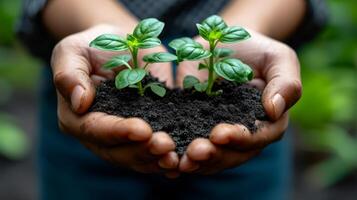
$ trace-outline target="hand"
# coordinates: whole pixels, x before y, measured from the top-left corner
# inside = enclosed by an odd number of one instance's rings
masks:
[[[301,97],[301,84],[298,58],[293,50],[284,44],[257,33],[250,31],[252,38],[246,41],[237,44],[223,45],[228,48],[232,48],[236,52],[235,56],[251,66],[254,71],[255,77],[250,83],[256,86],[262,90],[262,102],[266,112],[272,121],[270,122],[263,122],[257,121],[258,126],[261,127],[256,133],[251,134],[246,127],[238,124],[219,124],[211,130],[209,139],[196,139],[189,145],[186,152],[180,161],[179,168],[181,172],[192,172],[206,174],[210,174],[215,173],[227,168],[236,167],[255,156],[266,146],[282,138],[284,130],[288,127],[288,115],[286,111]],[[181,85],[183,78],[189,74],[198,77],[202,80],[207,79],[207,71],[197,71],[197,63],[185,62],[178,68],[178,84]],[[200,43],[205,44],[201,39],[197,39]]]
[[[164,173],[168,176],[175,176],[178,174],[172,170],[176,169],[179,161],[177,155],[174,151],[175,145],[172,139],[166,133],[162,132],[153,134],[150,125],[141,119],[135,118],[129,118],[125,119],[120,117],[108,115],[104,113],[96,112],[86,113],[95,98],[95,85],[103,80],[114,77],[114,72],[101,69],[101,67],[110,57],[114,55],[112,52],[105,52],[93,49],[88,46],[89,42],[99,35],[105,33],[109,33],[122,34],[117,28],[107,25],[100,25],[84,31],[67,37],[58,43],[53,51],[51,64],[53,72],[54,82],[57,90],[58,102],[58,118],[60,128],[65,132],[76,137],[91,150],[102,158],[120,166],[129,168],[144,173]],[[150,69],[152,74],[168,84],[172,84],[172,80],[171,66],[167,64],[160,64],[160,70],[157,70],[159,65],[152,65]],[[164,47],[157,47],[163,51]]]

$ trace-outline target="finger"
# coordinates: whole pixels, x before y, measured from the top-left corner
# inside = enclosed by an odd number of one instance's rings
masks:
[[[179,163],[179,169],[181,172],[185,172],[187,173],[195,171],[195,170],[199,169],[200,166],[198,162],[195,162],[190,159],[187,155],[188,154],[184,154],[181,159]]]
[[[161,155],[169,153],[170,151],[174,151],[175,149],[175,144],[174,142],[168,134],[164,132],[157,132],[153,134],[149,142],[148,147],[149,145],[149,150],[152,154],[157,155]]]
[[[173,152],[170,152],[160,159],[158,163],[160,167],[162,167],[164,169],[176,169],[179,163],[179,158],[177,154],[178,153],[171,151]]]
[[[72,110],[68,107],[68,103],[59,94],[58,97],[59,106],[58,110],[59,122],[61,128],[64,132],[69,133],[73,135],[78,138],[94,142],[95,143],[105,145],[113,145],[131,141],[145,141],[150,139],[152,134],[152,130],[149,124],[141,119],[137,118],[128,118],[126,119],[119,117],[99,112],[92,112],[82,116],[79,116],[72,112]]]
[[[279,53],[279,55],[273,55],[269,60],[268,66],[264,72],[264,77],[266,77],[267,86],[264,91],[262,97],[262,101],[267,113],[271,119],[275,120],[279,119],[282,114],[293,105],[297,102],[301,95],[302,91],[302,87],[300,77],[300,68],[298,60],[296,55],[294,51],[287,47],[285,47]]]
[[[159,81],[165,83],[166,86],[170,88],[173,88],[174,84],[173,79],[173,73],[171,64],[167,63],[153,63],[148,66],[148,69],[151,75],[159,79]]]
[[[192,141],[187,148],[186,153],[189,158],[194,161],[202,161],[210,159],[211,155],[215,153],[216,149],[214,145],[207,139],[201,138],[199,138]]]
[[[83,144],[97,155],[107,161],[116,166],[127,168],[143,173],[161,173],[165,171],[157,164],[157,160],[156,156],[150,154],[145,144],[143,143],[127,144],[123,144],[118,146],[112,147],[105,147],[98,145],[94,143],[82,141]]]
[[[273,123],[267,122],[259,122],[258,125],[259,127],[257,133],[251,133],[245,126],[237,124],[234,125],[230,124],[220,124],[214,127],[211,132],[210,137],[210,141],[215,144],[220,145],[226,145],[233,148],[246,151],[251,150],[264,148],[266,146],[272,143],[281,139],[286,128],[288,124],[288,115],[284,114],[282,118],[277,121]]]
[[[199,62],[183,61],[184,62],[180,62],[180,64],[178,67],[177,71],[176,86],[183,88],[183,81],[185,77],[189,75],[194,76],[200,80],[202,82],[208,79],[208,71],[206,70],[198,70],[198,68],[197,67]]]
[[[251,85],[261,91],[263,91],[266,85],[266,83],[263,79],[257,78],[255,78],[252,80],[247,84]]]
[[[96,86],[101,84],[103,82],[107,80],[106,78],[98,75],[92,75],[90,76],[93,82]]]
[[[57,89],[67,101],[71,103],[71,107],[75,112],[80,113],[87,111],[95,97],[95,88],[93,82],[90,78],[91,70],[92,70],[88,60],[86,58],[85,51],[79,48],[76,48],[64,42],[58,44],[53,51],[51,63],[53,74],[54,83]]]
[[[217,153],[213,154],[211,159],[200,164],[205,167],[203,167],[196,171],[194,172],[196,173],[205,175],[209,175],[217,173],[224,170],[240,166],[255,156],[259,154],[260,150],[257,150],[245,152],[241,152],[234,150],[223,148],[217,148]]]

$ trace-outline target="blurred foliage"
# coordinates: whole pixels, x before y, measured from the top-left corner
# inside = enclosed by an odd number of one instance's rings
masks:
[[[343,1],[335,0],[329,0],[328,3],[330,11],[330,20],[328,25],[324,31],[312,42],[308,44],[299,52],[304,90],[302,99],[292,110],[291,114],[293,122],[301,128],[300,135],[303,140],[305,151],[317,153],[327,153],[330,157],[320,162],[315,164],[306,171],[307,178],[317,184],[317,186],[326,187],[331,186],[351,173],[357,170],[357,154],[356,121],[357,105],[356,103],[357,85],[357,6],[355,0],[347,0]]]
[[[35,88],[37,81],[39,77],[39,62],[28,55],[21,46],[16,40],[14,32],[14,28],[18,17],[20,12],[20,0],[14,0],[10,1],[0,1],[0,20],[1,24],[0,33],[0,83],[3,85],[12,86],[7,88],[8,90],[17,89],[32,90]]]
[[[37,83],[39,71],[39,62],[28,55],[18,43],[16,40],[14,32],[14,27],[19,14],[20,4],[20,0],[13,0],[11,1],[0,1],[0,20],[1,24],[0,29],[0,89],[1,93],[0,98],[0,107],[6,107],[6,104],[12,100],[12,95],[17,89],[21,92],[27,92],[25,91],[33,92]],[[23,130],[18,126],[15,118],[7,113],[0,111],[0,156],[6,157],[7,159],[14,160],[18,160],[24,157],[28,152],[28,141]]]
[[[14,160],[19,160],[25,157],[28,151],[27,152],[28,148],[27,138],[26,138],[24,133],[16,124],[13,119],[7,115],[3,113],[0,112],[0,155],[6,157],[7,159]]]

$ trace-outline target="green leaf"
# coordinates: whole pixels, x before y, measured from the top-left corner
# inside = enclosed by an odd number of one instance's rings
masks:
[[[141,41],[146,39],[149,38],[155,38],[159,36],[162,31],[164,27],[164,23],[154,18],[149,18],[142,20],[135,28],[133,34],[133,36]]]
[[[157,46],[158,46],[162,43],[161,42],[158,38],[147,38],[143,40],[138,42],[138,43],[137,47],[142,49],[151,48]]]
[[[123,51],[128,49],[127,41],[123,38],[117,35],[111,34],[103,34],[94,39],[90,44],[90,47],[93,47],[101,50],[118,51]]]
[[[106,69],[110,69],[115,68],[122,65],[126,65],[129,68],[131,68],[129,64],[127,63],[131,60],[131,56],[129,55],[123,54],[125,55],[119,55],[114,57],[103,65],[103,68]]]
[[[208,67],[207,65],[203,63],[199,63],[198,69],[200,70],[205,69],[209,68]]]
[[[153,92],[157,95],[161,97],[165,96],[166,92],[166,89],[165,88],[160,86],[161,85],[156,84],[152,84],[150,87],[150,88],[152,91]]]
[[[180,61],[181,60],[198,60],[206,58],[212,55],[211,54],[211,53],[201,47],[197,47],[196,45],[192,44],[187,44],[178,49],[177,51],[177,55]]]
[[[167,62],[169,62],[177,60],[177,56],[170,53],[164,52],[160,52],[156,53],[153,53],[146,55],[143,57],[143,61],[150,63]]]
[[[146,75],[146,71],[143,69],[137,68],[139,69],[127,69],[123,70],[116,76],[115,80],[115,84],[118,89],[122,89],[131,85],[135,84],[142,80],[145,76]]]
[[[193,44],[195,46],[203,48],[203,46],[199,43],[188,37],[181,37],[183,38],[178,38],[171,41],[168,45],[175,50],[177,50],[184,46],[184,45],[189,44]]]
[[[213,53],[214,56],[218,58],[221,58],[228,57],[234,53],[234,51],[230,49],[226,48],[216,48]]]
[[[190,88],[194,87],[195,84],[200,83],[199,79],[198,79],[195,77],[191,75],[187,75],[187,77],[186,75],[183,81],[183,85],[184,89],[192,89]]]
[[[206,91],[206,90],[208,86],[208,82],[203,82],[205,83],[198,83],[194,84],[194,86],[195,90],[199,92],[203,92]]]
[[[115,84],[116,88],[121,89],[125,88],[125,87],[129,86],[129,83],[127,78],[129,73],[130,73],[131,70],[129,69],[125,69],[121,71],[120,72],[116,77],[115,80]]]
[[[227,26],[227,25],[221,17],[216,15],[213,15],[204,20],[201,24],[196,24],[197,27],[199,32],[199,35],[203,38],[208,41],[213,41],[219,39],[222,35],[223,30],[228,27]]]
[[[129,84],[135,84],[142,80],[146,75],[146,71],[144,69],[138,68],[136,69],[134,69],[130,70],[129,74],[127,75],[127,79]]]
[[[248,81],[252,79],[253,77],[253,72],[251,68],[247,65],[240,61],[240,60],[232,58],[228,58],[220,61],[214,65],[214,69],[217,74],[225,79],[230,81],[234,81],[239,83],[243,83]]]
[[[225,43],[230,43],[239,41],[244,40],[250,38],[250,34],[243,28],[242,27],[232,26],[233,27],[228,27],[224,29],[222,33],[222,37],[219,40],[220,42]]]

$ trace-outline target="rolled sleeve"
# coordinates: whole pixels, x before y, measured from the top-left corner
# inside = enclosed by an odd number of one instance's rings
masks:
[[[291,46],[296,49],[300,47],[305,43],[310,41],[317,36],[326,25],[328,21],[329,17],[329,14],[327,5],[325,1],[326,0],[307,0],[306,2],[307,8],[305,16],[302,22],[298,28],[295,32],[286,42]]]
[[[33,55],[42,59],[45,61],[49,61],[51,56],[51,52],[56,42],[54,38],[48,33],[46,29],[43,25],[41,17],[42,11],[47,4],[48,0],[24,0],[22,6],[22,13],[18,21],[16,26],[16,30],[17,36],[24,45],[29,51]]]

